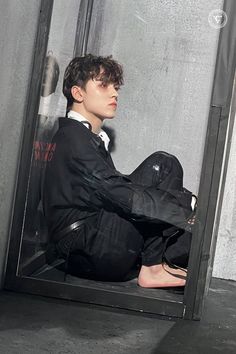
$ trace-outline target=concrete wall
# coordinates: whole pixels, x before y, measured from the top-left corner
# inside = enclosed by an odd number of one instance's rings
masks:
[[[130,172],[149,154],[158,150],[165,150],[177,156],[182,164],[185,172],[184,185],[197,194],[199,183],[209,108],[211,95],[219,31],[211,27],[208,22],[208,15],[212,9],[222,8],[222,0],[189,0],[186,7],[186,2],[173,0],[157,0],[147,1],[125,0],[121,1],[111,0],[102,0],[95,3],[88,47],[88,51],[96,54],[107,55],[111,54],[124,65],[125,85],[120,92],[118,112],[115,119],[107,124],[115,130],[116,140],[116,150],[112,153],[118,169],[126,173]]]
[[[16,171],[19,154],[19,148],[27,91],[30,78],[33,52],[36,31],[39,13],[40,1],[36,0],[10,0],[8,1],[0,0],[0,12],[1,16],[0,27],[0,50],[1,56],[0,79],[1,86],[0,105],[0,165],[1,167],[0,180],[0,276],[2,273],[4,265],[8,237],[9,223],[11,215],[13,194],[16,176]]]

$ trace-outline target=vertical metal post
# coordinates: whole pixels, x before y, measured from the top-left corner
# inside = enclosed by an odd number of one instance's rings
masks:
[[[87,49],[87,45],[90,27],[92,13],[94,0],[81,0],[78,17],[76,34],[75,39],[74,53],[74,57],[78,56],[82,56],[86,54]]]
[[[233,124],[233,118],[230,113],[234,78],[236,65],[236,24],[234,20],[236,12],[236,2],[233,0],[225,0],[223,8],[228,17],[227,25],[221,29],[218,48],[216,65],[211,104],[208,123],[207,136],[203,161],[200,184],[199,207],[197,218],[202,223],[197,225],[193,237],[190,255],[189,268],[189,274],[184,296],[185,312],[185,318],[190,319],[200,319],[204,294],[208,290],[211,272],[209,270],[213,261],[216,242],[216,232],[212,236],[216,214],[216,209],[222,173],[222,164],[224,160],[224,152],[227,135],[228,127]],[[205,211],[204,215],[202,210]]]

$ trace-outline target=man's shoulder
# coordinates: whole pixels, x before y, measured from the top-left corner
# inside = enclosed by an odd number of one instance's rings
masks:
[[[83,132],[85,127],[87,129],[82,123],[74,119],[69,118],[65,117],[60,117],[59,120],[59,129],[63,129],[72,130],[74,131],[74,128],[77,132],[78,130]]]
[[[94,140],[97,140],[95,134],[91,132],[88,128],[78,121],[68,118],[59,118],[59,128],[54,136],[53,140],[56,144],[61,146],[63,150],[63,146],[67,152],[69,148],[73,151],[86,151],[91,148],[92,145],[94,145]]]
[[[56,135],[59,137],[67,137],[71,139],[75,138],[77,140],[79,136],[82,139],[89,140],[91,137],[91,133],[83,124],[78,121],[68,118],[59,118],[59,128]]]

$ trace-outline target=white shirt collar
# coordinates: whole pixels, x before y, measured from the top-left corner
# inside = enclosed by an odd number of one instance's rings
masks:
[[[89,129],[90,129],[91,125],[89,121],[82,115],[79,113],[72,110],[70,110],[67,115],[68,118],[74,119],[80,122]],[[101,130],[98,135],[103,141],[105,146],[106,150],[108,150],[108,146],[110,141],[110,139],[105,131],[101,129]]]

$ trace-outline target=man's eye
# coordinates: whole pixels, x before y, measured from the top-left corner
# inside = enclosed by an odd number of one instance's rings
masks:
[[[106,86],[107,88],[107,84],[102,82],[101,81],[100,86],[105,88]]]
[[[99,86],[103,88],[107,88],[109,84],[104,82],[100,82],[99,85]],[[114,85],[114,88],[117,92],[120,88],[120,86],[118,85]]]

